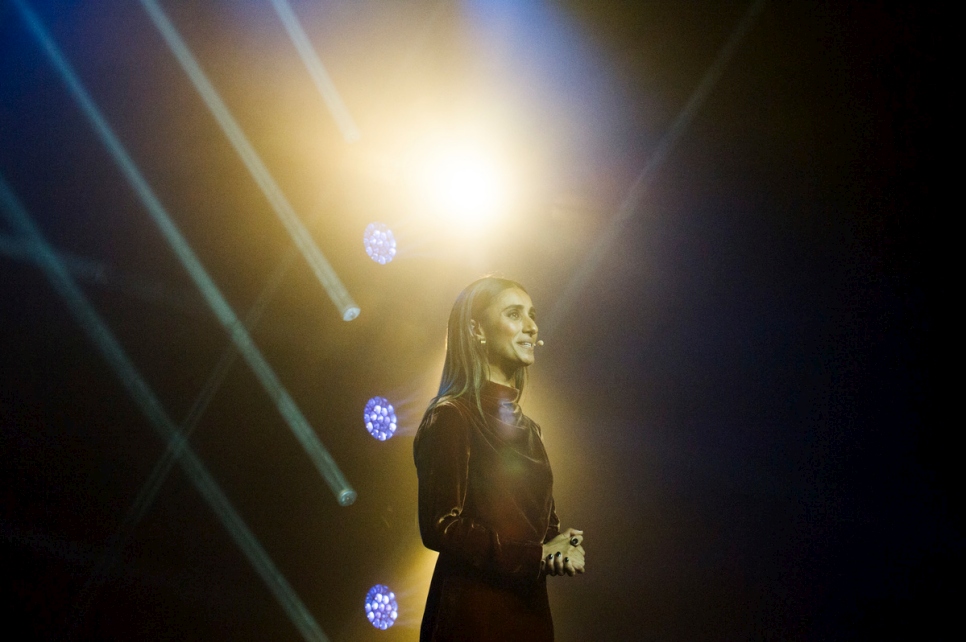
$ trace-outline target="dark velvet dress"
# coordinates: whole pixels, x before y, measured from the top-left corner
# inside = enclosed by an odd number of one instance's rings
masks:
[[[559,534],[559,525],[552,497],[552,474],[538,424],[523,415],[517,403],[518,390],[488,382],[480,393],[486,421],[481,420],[476,406],[464,399],[445,402],[428,411],[417,432],[413,448],[419,483],[419,524],[424,545],[439,552],[422,623],[420,641],[550,641],[554,638],[545,580],[540,568],[542,544]]]

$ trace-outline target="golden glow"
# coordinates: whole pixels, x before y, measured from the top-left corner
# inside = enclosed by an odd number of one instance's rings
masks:
[[[403,579],[396,594],[399,605],[399,617],[395,625],[404,628],[418,629],[422,618],[428,593],[438,554],[434,551],[424,548],[418,541],[415,548],[411,550],[410,564],[405,568],[401,575]]]
[[[502,170],[498,155],[478,142],[442,139],[425,142],[416,149],[411,157],[412,162],[407,169],[409,184],[417,190],[417,199],[432,215],[446,223],[459,225],[463,227],[476,228],[499,217],[507,207],[508,181]]]
[[[420,140],[410,149],[402,170],[404,180],[411,192],[415,206],[446,227],[457,227],[458,231],[479,230],[485,225],[491,225],[505,214],[510,201],[510,179],[506,161],[493,147],[478,139],[439,136]]]

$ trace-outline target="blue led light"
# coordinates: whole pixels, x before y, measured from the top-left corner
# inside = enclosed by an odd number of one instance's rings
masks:
[[[381,441],[384,441],[392,437],[397,427],[397,419],[392,405],[383,397],[377,396],[370,399],[365,406],[364,415],[364,422],[369,433],[375,438]]]
[[[364,235],[364,245],[368,256],[374,261],[383,265],[391,261],[396,254],[396,242],[392,230],[382,223],[375,222],[369,224],[366,228]]]
[[[367,618],[374,627],[385,630],[393,625],[398,616],[398,605],[393,592],[386,585],[378,584],[370,589],[366,597],[365,609]]]

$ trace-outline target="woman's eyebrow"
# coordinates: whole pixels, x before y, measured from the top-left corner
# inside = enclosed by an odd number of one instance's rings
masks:
[[[525,307],[521,304],[512,304],[503,309],[504,312],[512,310],[518,310],[522,311]],[[530,313],[535,317],[537,312],[535,307],[530,307]]]

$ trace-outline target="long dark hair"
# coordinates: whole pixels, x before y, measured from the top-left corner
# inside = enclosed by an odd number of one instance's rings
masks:
[[[473,281],[458,296],[451,311],[448,323],[445,360],[438,394],[429,405],[430,410],[440,403],[465,396],[482,413],[480,390],[489,377],[488,364],[485,347],[471,334],[470,321],[474,319],[480,322],[483,312],[501,292],[511,288],[527,291],[520,283],[504,278],[489,276]],[[527,368],[519,368],[514,376],[514,387],[522,393],[527,377]]]

